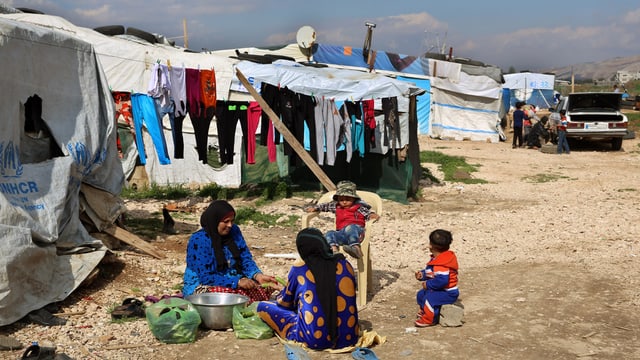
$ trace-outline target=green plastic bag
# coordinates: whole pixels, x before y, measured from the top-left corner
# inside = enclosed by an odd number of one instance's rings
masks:
[[[273,337],[274,335],[273,329],[262,320],[257,313],[257,302],[255,302],[246,307],[235,306],[233,310],[232,322],[235,335],[237,339],[267,339]]]
[[[201,322],[200,316],[196,308],[190,302],[180,298],[171,297],[160,301],[147,307],[146,312],[147,321],[151,331],[156,338],[165,343],[187,343],[194,342],[196,338],[198,327]]]

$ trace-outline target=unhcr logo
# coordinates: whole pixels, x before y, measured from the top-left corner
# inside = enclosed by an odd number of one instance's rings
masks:
[[[19,149],[18,145],[14,145],[12,141],[0,143],[0,175],[4,178],[20,178],[23,174],[23,166],[20,160],[19,153]],[[38,192],[37,183],[30,181],[25,182],[0,182],[0,194],[21,195],[31,193]]]
[[[18,145],[14,145],[12,141],[9,141],[5,146],[4,142],[0,143],[0,174],[4,177],[18,177],[22,176],[23,172],[23,167],[20,160],[19,155],[19,149]]]

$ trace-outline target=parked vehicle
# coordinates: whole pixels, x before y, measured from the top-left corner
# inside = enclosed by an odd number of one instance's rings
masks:
[[[550,117],[552,124],[557,124],[560,120],[560,111],[565,109],[568,126],[567,124],[567,137],[580,140],[584,139],[605,141],[610,142],[613,150],[620,150],[622,145],[623,138],[627,135],[628,121],[627,117],[620,111],[621,105],[621,94],[612,92],[585,92],[581,93],[572,93],[567,96],[562,98],[555,108],[553,108]]]

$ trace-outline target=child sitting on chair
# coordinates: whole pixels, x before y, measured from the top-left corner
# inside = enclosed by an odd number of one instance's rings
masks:
[[[459,296],[458,283],[458,264],[456,255],[449,249],[452,239],[452,233],[446,230],[438,229],[431,232],[429,236],[429,248],[431,253],[431,257],[425,268],[415,272],[415,278],[420,281],[422,285],[422,289],[418,291],[416,298],[419,306],[418,318],[415,322],[415,327],[425,327],[438,324],[440,309],[442,305],[455,303]]]
[[[371,211],[371,206],[360,199],[356,192],[356,185],[350,181],[342,181],[337,184],[337,189],[332,202],[318,204],[306,208],[306,212],[330,212],[335,213],[336,219],[336,230],[328,231],[325,236],[334,253],[338,253],[338,246],[342,245],[345,252],[358,260],[363,256],[360,244],[364,238],[366,221],[379,219],[379,215]]]

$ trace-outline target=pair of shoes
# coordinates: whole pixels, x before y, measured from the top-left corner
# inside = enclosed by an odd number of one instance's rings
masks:
[[[21,342],[16,339],[12,337],[4,335],[0,335],[0,350],[14,350],[23,348],[23,346]]]
[[[362,258],[363,255],[362,252],[360,245],[343,245],[343,248],[346,253],[355,258],[358,259]]]
[[[139,317],[145,317],[146,313],[144,307],[144,303],[138,299],[132,298],[126,298],[120,306],[116,307],[111,313],[112,319],[132,318]]]
[[[379,359],[373,350],[366,348],[361,347],[357,347],[351,354],[353,359],[360,360],[375,360]]]
[[[29,313],[26,318],[30,321],[37,324],[47,326],[65,325],[67,321],[66,319],[55,316],[43,308],[41,309],[35,310]]]
[[[419,319],[414,322],[414,324],[415,326],[420,328],[429,327],[435,325],[435,324],[425,322],[422,318]]]

